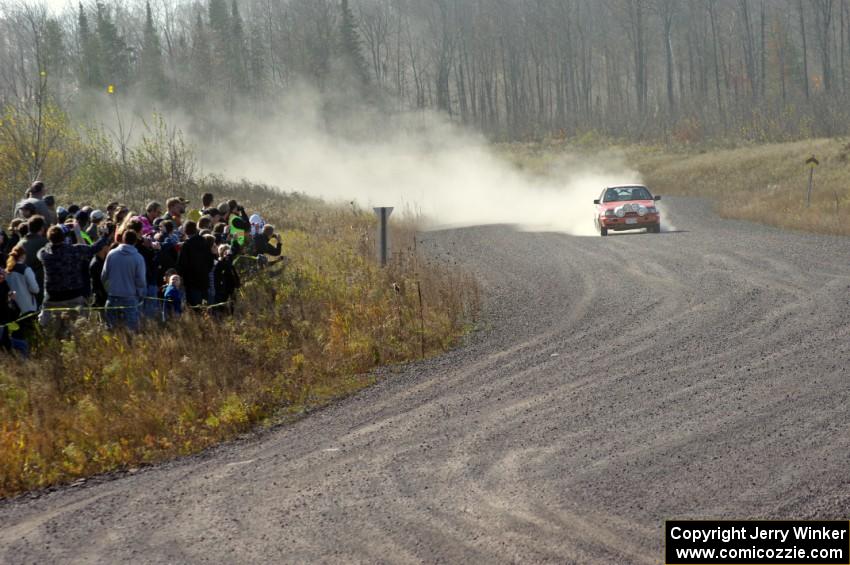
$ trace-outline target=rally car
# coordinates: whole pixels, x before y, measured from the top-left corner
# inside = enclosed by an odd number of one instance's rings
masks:
[[[661,233],[661,216],[656,204],[662,197],[652,195],[646,186],[638,185],[624,185],[605,188],[599,199],[593,200],[596,206],[595,225],[601,236],[607,236],[609,231],[619,231],[641,229],[646,229],[650,233]]]

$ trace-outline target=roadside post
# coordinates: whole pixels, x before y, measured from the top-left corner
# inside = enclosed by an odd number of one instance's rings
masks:
[[[806,202],[806,208],[810,207],[813,190],[813,177],[815,168],[819,165],[819,162],[815,156],[816,155],[811,155],[811,157],[806,160],[806,164],[809,168],[809,179],[807,195]]]
[[[388,220],[390,215],[394,209],[393,207],[376,207],[372,209],[378,217],[378,236],[377,241],[378,245],[377,252],[379,262],[382,267],[387,266],[389,242],[388,227]]]

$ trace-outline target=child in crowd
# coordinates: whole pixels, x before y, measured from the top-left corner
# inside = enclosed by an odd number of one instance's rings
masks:
[[[182,313],[182,307],[183,295],[181,290],[182,286],[182,281],[180,276],[176,274],[171,274],[168,280],[169,284],[165,287],[164,298],[163,315],[166,320],[175,317],[179,317]]]

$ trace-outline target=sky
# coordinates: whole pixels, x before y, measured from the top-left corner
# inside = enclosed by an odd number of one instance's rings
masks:
[[[40,0],[52,11],[50,12],[56,13],[60,12],[72,3],[67,0]]]

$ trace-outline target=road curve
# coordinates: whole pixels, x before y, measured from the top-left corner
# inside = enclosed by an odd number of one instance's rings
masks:
[[[434,254],[458,260],[479,274],[486,297],[482,327],[464,347],[438,358],[401,368],[374,387],[289,426],[126,477],[0,504],[0,562],[44,562],[400,562],[458,562],[660,563],[664,518],[848,518],[850,499],[850,240],[797,234],[743,223],[718,220],[700,201],[674,200],[668,209],[681,232],[589,238],[488,226],[426,234],[425,243]]]

